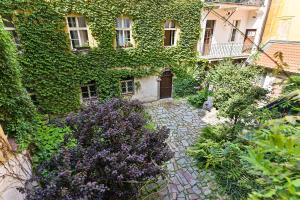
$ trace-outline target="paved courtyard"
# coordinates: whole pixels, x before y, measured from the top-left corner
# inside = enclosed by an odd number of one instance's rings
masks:
[[[171,100],[167,99],[152,103],[146,105],[147,111],[152,117],[155,123],[159,126],[165,126],[170,129],[170,135],[167,142],[172,150],[175,154],[174,158],[166,165],[168,173],[165,179],[159,181],[160,187],[156,193],[146,198],[147,199],[180,200],[193,200],[210,199],[211,195],[214,196],[216,186],[210,173],[203,171],[202,172],[195,166],[195,162],[186,152],[187,148],[193,144],[199,136],[200,131],[206,124],[202,120],[205,114],[205,112],[199,109],[195,109],[182,100]]]

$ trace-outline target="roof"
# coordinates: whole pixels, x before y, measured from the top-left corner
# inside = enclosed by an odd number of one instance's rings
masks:
[[[266,53],[272,57],[274,57],[274,54],[279,51],[283,53],[283,61],[289,65],[284,70],[291,73],[295,73],[300,74],[300,41],[284,41],[272,40],[267,43],[263,49]],[[269,58],[265,55],[261,54],[256,62],[256,64],[269,68],[273,69],[276,68],[276,64]]]

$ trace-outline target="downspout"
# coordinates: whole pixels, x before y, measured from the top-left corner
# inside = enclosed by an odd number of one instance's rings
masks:
[[[259,40],[258,45],[260,45],[262,41],[263,34],[264,34],[267,21],[269,17],[270,12],[269,14],[269,12],[271,7],[272,1],[273,0],[269,0],[268,2],[267,9],[267,13],[263,21],[262,28],[263,32],[262,30],[259,37]]]

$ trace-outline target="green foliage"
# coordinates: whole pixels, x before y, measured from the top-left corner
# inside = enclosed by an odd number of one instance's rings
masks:
[[[287,84],[284,86],[283,91],[286,94],[291,92],[300,88],[300,76],[298,75],[293,75],[295,76],[291,76],[288,80]]]
[[[26,87],[34,91],[36,95],[39,108],[46,113],[63,114],[78,109],[80,105],[80,85],[95,79],[97,87],[97,94],[101,100],[120,95],[120,80],[125,77],[142,77],[150,75],[160,75],[164,68],[176,69],[180,68],[184,69],[195,65],[196,55],[195,49],[200,33],[199,21],[202,2],[197,0],[156,0],[152,1],[146,0],[100,0],[94,1],[78,0],[74,1],[66,0],[39,1],[33,0],[28,0],[28,4],[17,1],[1,1],[0,14],[12,14],[16,10],[15,22],[18,33],[21,39],[21,47],[22,53],[19,57],[23,70],[23,81]],[[69,37],[65,30],[66,24],[65,16],[70,13],[81,14],[87,18],[89,28],[97,42],[98,46],[84,53],[72,52],[69,47],[70,46]],[[137,46],[133,48],[124,49],[114,48],[113,43],[116,35],[115,30],[115,19],[123,15],[130,17],[133,21],[133,37]],[[163,48],[163,34],[164,20],[174,19],[180,28],[180,38],[176,47]]]
[[[210,72],[207,79],[208,83],[211,84],[214,88],[213,96],[215,105],[218,109],[221,116],[232,119],[236,122],[239,120],[241,121],[241,115],[249,113],[253,113],[250,111],[256,108],[254,108],[256,100],[263,98],[267,92],[265,90],[254,84],[258,76],[260,71],[256,68],[252,67],[244,67],[238,64],[234,64],[230,61],[226,61],[220,63],[212,70]]]
[[[199,85],[197,80],[194,77],[190,76],[186,76],[184,77],[176,78],[174,81],[174,96],[177,97],[185,97],[196,93],[196,91],[197,91],[195,87],[196,87]]]
[[[204,90],[198,91],[196,95],[189,96],[188,98],[188,102],[193,106],[197,108],[202,108],[204,102],[207,101],[208,96],[210,95],[207,89],[202,89]]]
[[[245,199],[250,191],[257,186],[254,181],[254,175],[248,173],[248,169],[244,162],[240,158],[241,155],[245,154],[246,150],[245,149],[244,141],[238,134],[239,130],[229,124],[222,124],[214,126],[209,126],[203,129],[201,137],[197,143],[193,147],[188,150],[189,154],[196,158],[199,168],[207,168],[214,172],[217,181],[221,187],[231,199]]]
[[[20,67],[16,55],[16,49],[8,33],[4,29],[1,18],[0,19],[0,69],[1,73],[0,86],[0,123],[3,127],[6,133],[12,137],[29,133],[32,131],[32,127],[30,123],[33,117],[35,112],[34,107],[31,102],[21,82]]]
[[[263,186],[260,190],[254,191],[249,199],[291,199],[291,200],[300,198],[300,172],[299,168],[300,156],[300,118],[298,117],[289,116],[283,119],[272,120],[255,132],[250,141],[252,141],[253,145],[249,147],[249,154],[243,158],[251,164],[253,169],[252,174],[259,175],[260,177],[257,181]]]
[[[32,134],[29,134],[20,138],[19,139],[18,143],[19,143],[21,149],[27,149],[29,150],[31,155],[32,155],[32,162],[34,167],[38,166],[38,165],[52,157],[52,155],[58,151],[61,143],[63,142],[65,134],[69,133],[69,131],[70,131],[68,127],[64,128],[60,128],[54,125],[48,124],[43,120],[40,119],[42,118],[38,118],[35,122],[36,123],[35,130]]]

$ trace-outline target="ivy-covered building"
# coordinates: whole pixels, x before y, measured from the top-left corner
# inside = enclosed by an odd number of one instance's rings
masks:
[[[172,96],[172,80],[187,68],[195,65],[197,54],[196,46],[200,35],[200,16],[202,3],[198,0],[80,0],[73,1],[67,0],[41,0],[13,1],[7,0],[0,3],[0,13],[7,31],[11,32],[19,50],[19,61],[22,67],[22,80],[27,89],[38,108],[45,113],[62,114],[78,109],[83,102],[91,100],[103,100],[115,96],[123,96],[144,101],[151,101]]]

